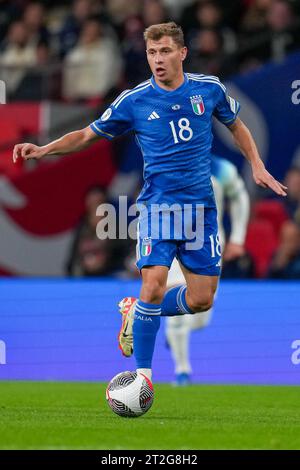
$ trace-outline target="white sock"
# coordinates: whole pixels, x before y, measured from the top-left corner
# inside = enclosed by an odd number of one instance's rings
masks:
[[[213,311],[213,307],[210,308],[210,309],[204,312],[201,312],[190,315],[184,315],[185,318],[186,316],[186,320],[191,331],[200,329],[204,328],[209,325]]]
[[[140,373],[144,375],[151,381],[152,381],[152,370],[150,369],[144,368],[140,368],[135,370],[137,371],[135,372]]]
[[[192,372],[191,365],[189,359],[189,344],[190,328],[185,318],[193,315],[184,315],[180,316],[166,317],[166,334],[171,350],[172,355],[175,365],[175,374],[185,373],[189,374]]]
[[[204,328],[210,323],[213,309],[212,308],[207,311],[189,315],[175,316],[166,318],[166,334],[171,350],[172,355],[175,365],[175,374],[185,373],[190,374],[192,371],[189,355],[189,351],[190,335],[191,331]]]

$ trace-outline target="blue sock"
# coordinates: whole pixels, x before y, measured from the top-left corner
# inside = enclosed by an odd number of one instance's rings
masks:
[[[194,313],[187,304],[186,299],[186,285],[174,287],[167,291],[164,297],[163,301],[161,305],[161,316],[172,316],[186,314],[192,314]]]
[[[151,369],[152,360],[154,351],[156,336],[160,326],[161,305],[146,303],[138,300],[135,310],[133,328],[133,348],[137,366],[137,369],[142,368]]]

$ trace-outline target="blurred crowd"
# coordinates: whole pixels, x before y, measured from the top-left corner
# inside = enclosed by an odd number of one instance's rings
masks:
[[[126,0],[76,0],[72,2],[60,1],[0,0],[0,78],[6,82],[10,99],[27,99],[58,98],[66,100],[94,100],[98,102],[126,87],[131,87],[144,80],[149,74],[143,38],[143,29],[151,24],[174,20],[183,27],[189,52],[186,67],[187,71],[211,74],[224,78],[237,72],[242,73],[259,67],[267,60],[280,61],[287,53],[300,47],[300,2],[293,0]]]
[[[253,203],[244,247],[242,253],[228,259],[223,258],[222,271],[222,277],[238,279],[255,278],[264,278],[294,280],[300,278],[300,165],[291,167],[288,171],[284,182],[289,188],[287,197],[283,199],[276,198],[257,200]],[[115,276],[121,278],[139,278],[139,273],[135,265],[136,257],[136,241],[129,239],[125,240],[111,239],[100,240],[96,234],[97,224],[107,216],[95,216],[98,205],[106,203],[112,203],[105,188],[99,186],[95,186],[88,189],[85,199],[85,212],[75,232],[66,267],[66,274],[73,277],[89,276]]]
[[[61,1],[0,0],[0,79],[6,82],[9,100],[24,100],[59,99],[67,102],[81,102],[98,106],[104,101],[114,98],[119,91],[136,85],[149,76],[143,37],[143,30],[151,24],[174,20],[182,26],[189,52],[185,67],[186,71],[217,75],[222,79],[236,73],[244,73],[259,68],[268,60],[281,61],[287,53],[300,49],[300,0],[88,0]],[[246,242],[246,255],[223,265],[223,277],[247,278],[245,277],[300,279],[300,164],[288,170],[285,182],[289,189],[287,199],[259,201],[253,204]],[[93,187],[87,192],[85,202],[86,210],[75,232],[65,272],[71,276],[98,276],[115,275],[123,277],[138,277],[138,272],[135,266],[135,241],[99,240],[96,235],[96,227],[100,219],[94,214],[99,204],[110,202],[106,190],[100,187]]]

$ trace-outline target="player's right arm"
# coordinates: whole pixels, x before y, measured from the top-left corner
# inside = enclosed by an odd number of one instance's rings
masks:
[[[13,156],[14,163],[20,158],[27,160],[32,158],[39,159],[46,155],[63,155],[81,150],[91,145],[94,141],[104,137],[110,140],[117,136],[121,135],[133,129],[133,118],[131,110],[131,106],[130,95],[135,91],[126,90],[120,95],[102,115],[99,119],[91,123],[88,127],[66,134],[60,138],[44,146],[39,146],[29,143],[24,143],[18,144],[14,147]]]
[[[101,137],[94,132],[89,126],[85,128],[68,133],[58,139],[53,141],[46,145],[42,146],[38,146],[31,143],[23,143],[15,145],[13,152],[13,161],[15,162],[20,158],[27,160],[32,158],[39,159],[46,155],[62,155],[79,151],[89,146]]]

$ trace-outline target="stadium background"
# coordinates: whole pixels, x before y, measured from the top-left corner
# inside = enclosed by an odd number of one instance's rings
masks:
[[[227,131],[215,123],[214,152],[234,162],[244,178],[251,197],[251,213],[246,244],[249,270],[237,265],[222,281],[211,326],[192,335],[191,350],[195,383],[228,384],[299,385],[300,381],[300,228],[300,143],[299,132],[300,110],[300,5],[298,1],[269,0],[213,1],[148,0],[127,2],[123,0],[58,2],[37,2],[0,0],[0,79],[6,83],[7,101],[0,109],[0,380],[108,381],[116,372],[134,367],[133,359],[126,362],[119,354],[116,343],[119,321],[116,306],[121,296],[138,294],[140,283],[132,267],[133,244],[93,246],[90,251],[99,249],[103,262],[92,272],[81,266],[78,254],[82,226],[86,221],[86,194],[92,188],[107,188],[106,199],[116,204],[118,195],[127,195],[129,202],[133,201],[141,182],[142,159],[132,137],[128,136],[109,142],[102,140],[89,149],[64,158],[48,157],[38,162],[23,162],[13,165],[11,157],[14,144],[25,141],[42,144],[69,131],[88,125],[125,88],[133,87],[150,75],[145,62],[142,30],[150,24],[172,19],[183,25],[189,51],[186,67],[188,71],[218,75],[241,104],[241,117],[252,131],[268,170],[277,178],[288,183],[290,191],[285,201],[253,185],[248,165],[234,148]],[[158,382],[172,382],[173,368],[161,327],[154,359],[154,379]]]

